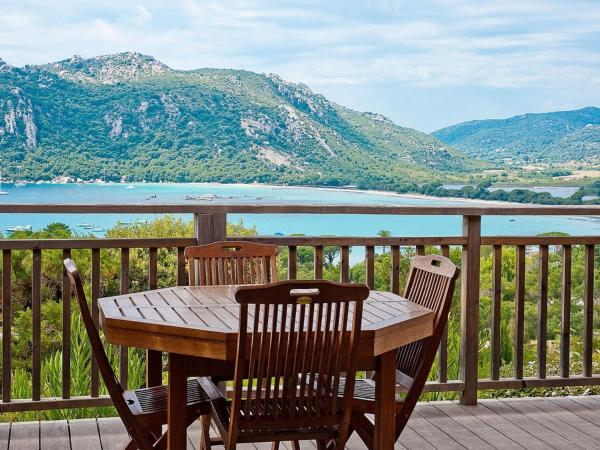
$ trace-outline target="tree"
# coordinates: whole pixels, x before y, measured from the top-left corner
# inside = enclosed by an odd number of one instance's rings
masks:
[[[391,232],[389,230],[385,230],[381,229],[377,234],[377,236],[386,238],[391,236]],[[386,251],[386,245],[382,246],[382,252],[385,253]]]

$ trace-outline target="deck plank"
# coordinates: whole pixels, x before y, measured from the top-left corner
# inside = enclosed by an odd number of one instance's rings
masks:
[[[552,448],[561,449],[573,448],[573,444],[558,434],[524,414],[501,401],[497,400],[489,400],[491,401],[482,400],[480,405],[490,409],[490,410],[503,417],[518,427],[521,428],[529,434],[544,442]]]
[[[417,413],[412,415],[409,422],[410,427],[420,436],[435,448],[443,448],[448,450],[463,449],[464,447],[457,442],[451,437],[427,421],[427,420]]]
[[[78,420],[73,420],[69,421],[69,427],[71,442],[71,448],[74,449],[97,450],[102,450],[98,426],[96,419],[80,419]]]
[[[55,420],[51,421],[40,421],[40,446],[41,450],[62,450],[69,449],[70,445],[71,445],[69,435],[69,428],[67,420]]]
[[[97,421],[98,425],[98,429],[103,449],[110,449],[125,448],[130,439],[128,435],[125,427],[120,419],[114,418],[99,418]]]
[[[458,405],[461,409],[478,418],[492,427],[505,436],[508,436],[518,444],[523,447],[529,449],[544,450],[553,448],[551,446],[531,435],[528,431],[521,428],[505,418],[499,415],[484,404],[476,406],[466,406]]]
[[[395,449],[433,449],[494,448],[504,450],[516,448],[539,449],[557,449],[600,448],[600,396],[572,397],[554,398],[532,398],[493,400],[481,400],[477,406],[464,406],[452,401],[420,403],[396,445]],[[64,421],[0,423],[0,449],[34,449],[38,448],[64,450],[74,449],[93,450],[123,448],[130,441],[119,418],[101,418]],[[188,430],[188,450],[198,450],[200,427],[196,420]],[[364,450],[365,446],[357,435],[353,434],[346,447],[349,450]],[[240,449],[253,450],[271,449],[270,443],[240,445]],[[316,446],[311,442],[302,442],[301,449],[315,450]],[[289,442],[283,442],[280,448],[290,449]]]
[[[436,402],[434,407],[469,430],[491,446],[501,450],[505,450],[519,448],[525,448],[516,441],[505,435],[478,417],[471,414],[456,402]]]
[[[577,402],[571,397],[563,397],[561,398],[548,398],[553,403],[557,403],[564,409],[576,415],[580,418],[592,424],[597,424],[599,419],[599,415],[600,407],[595,411]]]
[[[427,420],[431,424],[445,433],[451,436],[461,445],[468,449],[486,449],[493,450],[493,447],[473,433],[468,429],[459,423],[453,420],[445,414],[437,409],[431,404],[420,404],[414,410]]]
[[[39,422],[14,422],[11,427],[10,444],[10,450],[25,450],[38,449],[40,444],[40,426]]]
[[[584,435],[578,430],[569,425],[563,421],[558,419],[534,406],[526,397],[521,399],[517,399],[503,400],[504,403],[512,407],[533,420],[558,434],[570,442],[583,448],[589,448],[590,444],[595,447],[600,446],[600,442]]]
[[[600,438],[600,427],[596,424],[591,423],[586,420],[582,420],[579,416],[570,411],[563,406],[570,400],[566,399],[557,399],[557,402],[548,401],[543,399],[532,399],[527,403],[529,403],[548,414],[553,418],[561,421],[593,439],[597,442]]]
[[[5,450],[7,450],[9,446],[10,429],[11,425],[10,423],[0,423],[0,449]]]

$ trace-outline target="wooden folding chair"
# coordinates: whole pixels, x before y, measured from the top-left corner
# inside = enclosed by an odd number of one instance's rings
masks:
[[[296,449],[300,440],[316,440],[320,449],[330,442],[338,449],[344,448],[348,433],[360,334],[363,301],[370,294],[367,286],[305,280],[280,282],[265,286],[244,286],[237,289],[236,298],[241,307],[238,345],[232,401],[213,404],[213,418],[227,450],[235,449],[238,443],[257,442],[274,442],[273,447],[277,449],[280,441],[292,441]],[[342,397],[338,398],[339,385],[344,371],[349,377]],[[202,417],[203,429],[207,428],[209,420]],[[205,442],[203,448],[209,448],[211,442]],[[206,390],[215,388],[207,385]]]
[[[223,241],[186,248],[184,254],[188,263],[189,273],[189,286],[204,285],[223,285],[262,284],[277,281],[276,259],[278,254],[278,247],[274,245],[263,244],[241,241]]]
[[[64,264],[76,294],[84,325],[90,341],[93,355],[97,362],[98,368],[114,405],[132,440],[127,446],[127,450],[138,448],[145,450],[160,448],[166,448],[166,434],[159,435],[153,430],[160,430],[162,425],[167,423],[167,415],[168,385],[125,391],[117,379],[106,354],[97,328],[92,318],[88,305],[81,280],[75,263],[70,259],[65,259]],[[197,379],[190,379],[187,386],[188,392],[187,409],[182,414],[182,418],[188,425],[202,415],[211,415],[211,400],[221,400],[222,398],[218,393],[211,391],[212,396],[207,395]]]
[[[416,256],[412,259],[404,298],[435,311],[434,328],[432,336],[401,347],[398,351],[397,359],[396,382],[398,388],[405,393],[404,399],[396,399],[396,415],[395,432],[398,439],[415,407],[427,380],[446,325],[459,269],[447,258],[436,255]],[[365,414],[373,414],[375,410],[375,385],[373,380],[355,380],[352,421],[351,425],[369,449],[373,449],[373,440],[372,429]]]

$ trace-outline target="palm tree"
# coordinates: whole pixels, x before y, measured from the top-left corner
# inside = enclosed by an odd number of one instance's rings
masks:
[[[381,229],[377,234],[377,236],[382,237],[389,237],[391,236],[391,232],[389,230],[385,230]],[[386,251],[386,245],[382,246],[382,252],[385,253]]]

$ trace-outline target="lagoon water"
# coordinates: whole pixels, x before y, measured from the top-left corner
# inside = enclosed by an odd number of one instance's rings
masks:
[[[220,203],[276,203],[403,205],[466,205],[474,202],[402,196],[376,192],[255,185],[182,184],[30,184],[20,187],[4,183],[1,188],[9,194],[0,196],[0,203],[33,203],[37,204],[66,203],[148,203],[152,204],[181,203],[207,204]],[[318,216],[293,214],[253,215],[232,215],[227,218],[232,222],[243,218],[246,225],[255,225],[261,235],[302,233],[308,235],[355,235],[374,236],[379,230],[386,229],[394,236],[445,236],[460,235],[461,217],[447,216],[424,217],[419,216],[327,215]],[[535,235],[543,232],[560,231],[575,235],[591,235],[600,234],[600,217],[515,217],[499,216],[482,218],[482,232],[486,235]],[[30,225],[36,231],[53,222],[64,222],[80,234],[91,233],[77,226],[81,223],[89,223],[105,230],[120,221],[130,221],[152,219],[153,215],[136,214],[132,215],[110,214],[82,215],[78,214],[0,214],[0,227],[4,235],[9,227]],[[100,237],[104,232],[93,232]]]

